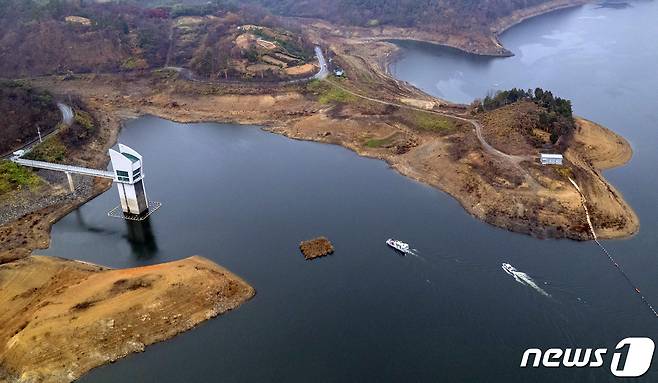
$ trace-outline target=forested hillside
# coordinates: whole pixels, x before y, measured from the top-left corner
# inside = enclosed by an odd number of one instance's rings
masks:
[[[511,105],[519,103],[530,102],[534,103],[537,108],[532,109],[532,113],[525,113],[531,116],[534,121],[530,124],[526,123],[523,127],[530,136],[534,127],[549,134],[550,141],[553,145],[558,141],[560,137],[570,137],[576,128],[576,124],[573,116],[572,105],[571,101],[566,99],[554,96],[552,92],[538,87],[534,90],[526,90],[514,88],[514,89],[498,92],[494,95],[488,95],[483,100],[474,102],[480,112],[488,112]]]
[[[312,47],[298,32],[280,28],[269,12],[258,5],[230,3],[222,1],[209,2],[187,1],[147,1],[129,0],[96,2],[89,0],[0,0],[0,77],[15,78],[54,74],[133,71],[173,66],[191,69],[198,75],[205,78],[244,79],[276,79],[307,75],[313,68],[304,64],[312,57]],[[254,24],[265,27],[241,30],[242,25]]]
[[[487,28],[490,23],[501,17],[506,16],[517,10],[548,2],[548,0],[308,0],[304,1],[290,0],[247,0],[254,3],[260,4],[279,14],[323,18],[337,23],[364,26],[391,25],[406,27],[418,27],[429,30],[443,30],[447,28],[458,28],[481,29]]]
[[[166,21],[161,15],[151,13],[146,9],[127,3],[113,3],[99,4],[53,0],[0,0],[0,72],[2,76],[17,77],[39,74],[64,73],[68,70],[79,72],[85,72],[119,70],[123,68],[147,67],[164,62],[168,45],[167,41],[168,29]]]
[[[322,18],[338,24],[370,27],[387,26],[412,27],[441,36],[469,35],[471,40],[490,41],[491,27],[515,11],[557,0],[253,0],[123,0],[109,1],[79,0],[0,0],[0,77],[12,78],[71,72],[111,72],[158,68],[169,64],[192,69],[205,77],[264,78],[279,78],[297,75],[306,69],[292,68],[305,63],[309,46],[298,31],[282,30],[275,15]],[[246,24],[262,25],[271,28],[269,52],[252,49],[252,45],[238,41],[237,28]],[[247,30],[249,35],[242,37],[255,41],[269,38]],[[288,29],[292,23],[284,23]]]
[[[59,111],[51,95],[47,92],[35,89],[23,83],[6,81],[8,82],[0,82],[0,115],[3,116],[0,125],[0,153],[4,154],[29,142],[37,137],[37,126],[43,134],[55,128],[61,118]]]

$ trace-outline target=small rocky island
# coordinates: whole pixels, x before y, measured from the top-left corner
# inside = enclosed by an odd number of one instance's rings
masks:
[[[331,242],[325,237],[318,237],[313,239],[300,242],[300,249],[306,260],[310,260],[328,255],[334,253],[334,248]]]

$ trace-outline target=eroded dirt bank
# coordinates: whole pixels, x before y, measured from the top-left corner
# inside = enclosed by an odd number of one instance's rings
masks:
[[[234,274],[202,257],[193,257],[174,262],[132,269],[114,270],[92,264],[49,257],[32,256],[0,266],[0,363],[0,382],[66,382],[73,381],[92,368],[114,361],[134,352],[142,352],[147,345],[168,339],[206,320],[236,308],[255,294],[254,289]]]

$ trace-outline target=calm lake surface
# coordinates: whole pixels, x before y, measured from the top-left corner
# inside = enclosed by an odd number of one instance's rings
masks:
[[[151,199],[164,204],[147,222],[138,225],[107,217],[106,212],[118,204],[117,192],[113,188],[55,224],[50,248],[42,253],[89,261],[115,267],[132,267],[174,260],[197,254],[208,257],[248,280],[257,290],[256,297],[239,308],[182,335],[90,373],[82,382],[321,382],[340,381],[361,382],[615,382],[609,370],[610,352],[602,369],[522,369],[518,367],[525,348],[582,347],[613,349],[626,336],[649,336],[657,340],[658,321],[593,243],[536,239],[496,229],[472,218],[448,195],[397,174],[380,161],[361,158],[341,147],[290,140],[252,127],[206,123],[182,125],[151,117],[128,121],[119,140],[144,154],[147,191]],[[651,303],[658,304],[657,110],[658,3],[641,1],[626,9],[584,7],[543,16],[516,26],[502,36],[503,43],[518,56],[504,59],[482,58],[420,44],[405,44],[406,55],[392,68],[395,74],[435,95],[466,103],[492,89],[542,86],[574,100],[575,112],[604,124],[630,139],[636,154],[630,165],[605,173],[639,213],[642,231],[632,239],[604,242]],[[329,236],[338,251],[331,257],[305,262],[297,249],[298,241],[319,235]],[[402,238],[418,250],[418,256],[399,257],[383,243],[389,237]],[[519,283],[501,269],[501,263],[510,263],[537,285]],[[657,382],[657,366],[638,381]]]

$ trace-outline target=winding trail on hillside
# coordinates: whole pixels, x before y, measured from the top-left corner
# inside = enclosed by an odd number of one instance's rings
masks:
[[[464,117],[450,113],[420,108],[409,105],[391,102],[363,95],[353,91],[330,79],[324,80],[353,96],[373,102],[411,110],[434,114],[443,117],[456,119],[471,124],[474,128],[477,137],[481,145],[486,152],[507,162],[524,176],[529,187],[535,189],[540,187],[533,177],[520,164],[521,162],[534,159],[530,156],[523,156],[507,154],[495,148],[490,144],[486,140],[483,133],[483,127],[477,120]]]
[[[485,150],[491,154],[497,156],[517,165],[524,161],[533,159],[532,156],[527,156],[513,155],[505,153],[495,148],[487,142],[484,137],[482,125],[476,120],[470,119],[464,119],[464,121],[469,121],[475,128],[476,134],[478,139]]]

